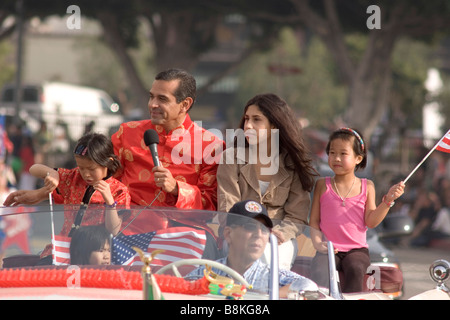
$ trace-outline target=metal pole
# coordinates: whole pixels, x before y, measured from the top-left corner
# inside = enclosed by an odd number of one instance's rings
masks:
[[[270,264],[271,272],[269,280],[269,300],[279,300],[279,270],[278,247],[278,240],[274,234],[270,233],[270,237],[269,237],[271,248],[271,259]]]
[[[16,5],[17,28],[18,32],[17,42],[16,63],[17,71],[16,69],[15,90],[15,112],[14,117],[16,121],[19,117],[22,101],[22,67],[23,45],[23,27],[24,9],[24,5],[23,0],[17,0]]]
[[[404,184],[406,184],[406,183],[409,179],[415,172],[425,161],[438,146],[444,139],[445,138],[447,133],[434,145],[434,146],[428,153],[406,178],[403,180]],[[450,131],[450,130],[448,131],[449,133]]]
[[[333,298],[338,300],[342,300],[344,299],[340,289],[338,272],[336,269],[336,263],[335,258],[334,247],[330,240],[327,243],[328,254],[329,264],[329,295]]]

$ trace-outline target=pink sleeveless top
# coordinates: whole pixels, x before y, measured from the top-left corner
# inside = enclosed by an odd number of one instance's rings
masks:
[[[326,190],[320,199],[320,229],[324,234],[333,244],[335,248],[342,252],[346,252],[356,248],[368,247],[366,240],[366,232],[367,228],[365,224],[364,211],[365,213],[365,205],[367,198],[367,179],[361,179],[361,192],[359,195],[345,199],[345,206],[342,206],[342,200],[331,187],[331,177],[326,177]]]

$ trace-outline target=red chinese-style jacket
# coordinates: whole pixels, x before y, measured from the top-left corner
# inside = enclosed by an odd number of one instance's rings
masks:
[[[224,142],[212,133],[195,124],[187,114],[184,122],[178,127],[166,134],[162,126],[152,124],[150,120],[134,121],[122,124],[119,129],[111,138],[116,153],[121,161],[123,169],[116,177],[127,186],[131,195],[132,204],[146,206],[153,202],[152,206],[166,207],[170,206],[185,209],[199,209],[216,211],[217,202],[217,188],[216,173],[221,154],[224,148]],[[160,189],[155,185],[152,169],[154,165],[150,150],[145,144],[143,137],[146,130],[153,129],[158,133],[159,141],[157,148],[159,159],[162,166],[169,169],[173,177],[177,180],[178,190],[178,197],[162,191],[157,199],[154,199]],[[134,232],[147,232],[154,228],[143,226],[144,220],[139,217],[132,223],[141,230]]]
[[[90,189],[88,185],[81,175],[78,168],[71,169],[59,168],[58,171],[60,178],[60,182],[57,188],[53,191],[52,196],[55,204],[72,205],[75,209],[80,205],[86,206],[79,224],[83,226],[98,225],[105,223],[105,214],[103,206],[104,200],[100,192]],[[109,184],[112,195],[118,206],[130,207],[131,198],[126,186],[114,177],[108,177],[104,180]],[[74,225],[79,210],[68,208],[68,210],[64,210],[64,222],[59,235],[64,236],[68,236]],[[41,254],[41,258],[51,254],[52,245],[48,244]],[[92,205],[90,209],[89,205]]]

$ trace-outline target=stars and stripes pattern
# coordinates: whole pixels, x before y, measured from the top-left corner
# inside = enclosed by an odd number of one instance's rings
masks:
[[[443,152],[450,153],[450,129],[444,136],[440,142],[439,142],[437,147],[435,148],[438,150]]]
[[[187,227],[172,227],[165,229],[147,233],[125,236],[120,236],[113,239],[112,244],[112,264],[123,265],[133,265],[142,264],[139,256],[136,251],[132,249],[133,246],[137,247],[146,252],[151,252],[158,249],[162,249],[165,251],[157,255],[152,262],[153,265],[165,265],[181,259],[192,259],[201,258],[206,244],[206,235],[204,230]]]
[[[147,233],[117,237],[112,239],[112,251],[111,264],[120,265],[133,265],[142,264],[139,256],[136,251],[132,249],[133,246],[137,247],[144,251],[150,253],[155,250],[164,249],[163,253],[157,255],[152,262],[152,265],[157,265],[162,266],[181,259],[194,259],[202,257],[206,244],[206,235],[204,230],[187,227],[174,227]],[[53,246],[52,255],[54,265],[70,265],[70,237],[56,235],[52,242]]]
[[[52,253],[53,265],[69,265],[70,263],[70,243],[71,239],[72,238],[63,236],[57,235],[54,236],[56,237],[52,240],[53,248]]]

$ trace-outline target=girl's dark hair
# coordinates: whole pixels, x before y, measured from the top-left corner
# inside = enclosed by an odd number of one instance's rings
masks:
[[[114,153],[113,145],[110,139],[103,134],[90,132],[91,133],[87,133],[80,138],[74,150],[74,153],[76,156],[85,157],[108,169],[108,175],[113,175],[121,168],[121,164],[118,158]]]
[[[284,100],[274,94],[269,93],[257,95],[248,101],[245,106],[243,116],[240,121],[239,128],[244,129],[245,114],[249,106],[256,105],[273,126],[279,130],[280,153],[284,150],[293,162],[294,168],[298,175],[305,191],[311,192],[314,186],[315,178],[318,174],[312,164],[312,158],[310,152],[307,148],[303,138],[301,126],[294,112]]]
[[[360,155],[363,159],[360,163],[356,165],[355,170],[356,171],[359,169],[364,169],[367,164],[367,147],[364,141],[361,133],[357,130],[353,128],[341,128],[331,133],[328,143],[326,147],[326,152],[328,156],[331,142],[336,139],[341,139],[345,141],[351,141],[353,138],[353,150],[356,155]]]
[[[111,233],[102,225],[96,225],[94,226],[82,226],[75,230],[72,237],[70,247],[70,263],[73,265],[89,265],[90,256],[93,251],[97,251],[101,250],[105,243],[110,241]]]

